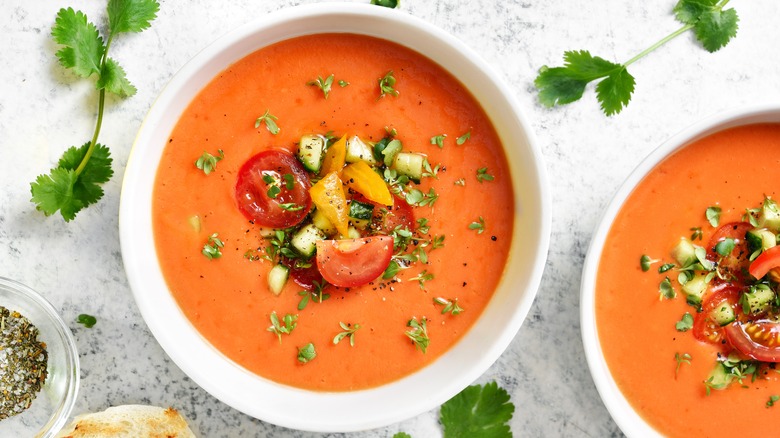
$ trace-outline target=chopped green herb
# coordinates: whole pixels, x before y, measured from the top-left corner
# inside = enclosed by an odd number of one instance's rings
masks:
[[[299,311],[304,310],[309,302],[310,301],[320,303],[330,298],[330,294],[324,293],[324,288],[328,283],[323,279],[321,283],[315,280],[313,283],[314,288],[312,291],[304,290],[298,292],[298,295],[302,297],[299,302],[297,307]]]
[[[665,264],[664,264],[658,268],[658,273],[663,273],[668,271],[675,267],[675,264],[671,263],[667,263]]]
[[[416,348],[425,354],[430,341],[428,336],[426,319],[423,317],[419,323],[416,317],[414,317],[408,321],[407,326],[411,329],[405,332],[406,336],[412,341]]]
[[[725,257],[729,256],[734,249],[736,244],[734,239],[730,238],[725,239],[720,241],[715,245],[715,252],[721,256]]]
[[[465,310],[458,305],[457,299],[453,300],[449,300],[442,297],[437,297],[433,299],[434,304],[443,306],[441,313],[443,314],[450,313],[453,315],[458,315]]]
[[[298,349],[298,361],[304,364],[309,362],[316,357],[316,353],[314,345],[311,342]]]
[[[347,81],[343,80],[339,80],[338,82],[339,86],[343,88],[351,84]]]
[[[466,141],[470,139],[471,135],[471,132],[469,131],[457,138],[456,143],[458,145],[463,145]]]
[[[564,53],[564,66],[552,68],[543,65],[534,83],[539,92],[539,100],[545,106],[550,107],[567,104],[579,100],[590,82],[599,81],[595,88],[603,113],[609,116],[619,113],[629,103],[635,87],[634,77],[627,72],[627,67],[676,37],[693,28],[696,37],[706,50],[713,52],[724,46],[736,35],[738,18],[734,9],[722,10],[729,0],[679,0],[674,9],[676,18],[685,25],[621,65],[592,55],[587,51],[568,51]]]
[[[277,180],[272,175],[268,174],[264,174],[262,177],[263,182],[264,182],[267,184],[276,184]]]
[[[271,326],[267,328],[267,331],[276,334],[280,344],[282,341],[282,334],[290,335],[297,325],[298,316],[290,314],[289,313],[284,316],[282,321],[280,321],[275,311],[273,311],[270,316]]]
[[[703,233],[701,227],[695,227],[690,229],[691,232],[692,230],[691,240],[693,241],[702,239]]]
[[[693,317],[690,313],[686,312],[681,319],[681,320],[676,323],[675,327],[677,331],[684,332],[690,330],[693,326],[694,321]]]
[[[282,175],[285,182],[285,188],[288,190],[292,190],[294,187],[295,180],[293,175],[289,173],[286,173]]]
[[[705,212],[705,216],[708,221],[713,227],[717,227],[719,224],[721,212],[721,208],[717,206],[712,206],[707,208]]]
[[[472,222],[467,226],[471,230],[476,230],[478,234],[482,234],[485,230],[485,222],[482,216],[480,216],[477,221]]]
[[[446,137],[446,134],[442,134],[431,137],[430,142],[431,144],[436,145],[440,148],[440,149],[444,147],[444,143],[443,143]]]
[[[423,161],[423,167],[424,171],[421,176],[424,177],[431,177],[438,180],[438,173],[441,168],[441,164],[438,164],[434,167],[431,166],[426,157]]]
[[[498,386],[496,382],[488,382],[484,386],[476,385],[469,386],[454,397],[442,405],[440,411],[440,420],[443,427],[443,438],[471,437],[494,438],[511,438],[512,434],[509,423],[512,418],[515,408],[507,391]]]
[[[66,223],[73,220],[78,212],[102,199],[104,192],[100,186],[113,177],[112,162],[109,149],[97,142],[102,125],[107,91],[124,98],[136,94],[136,88],[128,81],[124,69],[112,58],[108,56],[110,44],[119,33],[140,32],[148,28],[159,10],[159,5],[156,0],[146,0],[142,2],[124,2],[110,1],[107,8],[108,20],[108,35],[104,41],[96,26],[88,20],[85,14],[72,8],[63,8],[58,11],[51,34],[55,43],[62,46],[56,53],[60,65],[82,78],[96,77],[96,86],[98,90],[97,119],[91,139],[79,147],[73,146],[66,150],[49,174],[41,174],[30,185],[32,203],[48,217],[59,211]]]
[[[672,286],[670,279],[667,277],[659,284],[659,292],[660,296],[659,299],[671,299],[675,298],[676,294]]]
[[[455,185],[464,186],[465,186],[465,180],[464,178],[460,178],[454,182]]]
[[[327,99],[331,90],[332,84],[334,79],[334,75],[332,74],[327,77],[328,78],[323,79],[322,77],[318,76],[316,80],[314,80],[307,82],[307,85],[312,86],[316,86],[320,88],[324,95],[324,98]]]
[[[742,221],[748,222],[754,227],[759,227],[758,218],[761,212],[761,208],[755,208],[753,209],[746,209],[746,211],[742,218]]]
[[[216,169],[217,162],[221,161],[224,157],[224,153],[222,149],[219,149],[217,157],[205,151],[203,153],[196,161],[195,164],[196,167],[201,170],[207,175]]]
[[[675,372],[675,379],[677,376],[681,366],[683,363],[688,364],[692,363],[691,362],[692,357],[687,353],[683,353],[681,356],[681,354],[676,352],[675,355],[675,359],[677,363],[676,365]]]
[[[771,395],[766,403],[766,407],[768,408],[773,407],[776,402],[780,401],[780,395]]]
[[[266,110],[264,114],[256,119],[255,124],[255,129],[260,128],[261,124],[265,124],[269,132],[274,135],[278,134],[281,131],[276,122],[278,118],[270,113],[270,110]]]
[[[427,270],[423,270],[416,276],[409,279],[412,281],[418,281],[420,289],[424,289],[424,286],[425,282],[430,281],[434,279],[434,275],[430,273],[427,272]]]
[[[391,260],[388,266],[381,277],[386,280],[391,279],[402,269],[401,265],[395,260]]]
[[[407,192],[405,198],[406,202],[411,205],[418,206],[433,206],[438,199],[438,195],[435,191],[431,186],[428,193],[426,194],[421,191],[417,189],[412,189]]]
[[[492,181],[494,180],[494,176],[487,173],[488,170],[486,166],[482,168],[478,169],[476,175],[477,180],[481,183],[485,181]]]
[[[379,98],[383,98],[386,95],[390,95],[396,98],[400,93],[394,88],[396,83],[396,78],[395,78],[392,70],[390,70],[381,78],[378,81],[380,92]]]
[[[216,259],[222,256],[221,248],[223,248],[224,244],[221,239],[218,238],[218,233],[213,233],[208,239],[207,243],[203,245],[202,254],[210,260]]]
[[[294,203],[282,203],[277,205],[283,210],[290,211],[297,211],[301,210],[305,207]],[[270,192],[269,195],[270,197]]]
[[[82,324],[87,328],[91,328],[96,324],[97,320],[94,316],[86,314],[79,314],[77,318],[77,323]]]
[[[640,266],[643,272],[646,272],[650,270],[651,265],[658,262],[660,260],[655,259],[651,259],[648,255],[643,254],[640,258]]]
[[[399,0],[371,0],[371,4],[385,7],[390,8],[397,8],[399,5]]]
[[[267,193],[268,198],[276,199],[281,192],[281,189],[276,185],[272,185],[268,188]]]
[[[348,337],[350,346],[354,346],[354,339],[356,331],[362,327],[358,324],[350,325],[339,321],[339,325],[343,331],[337,334],[333,339],[333,343],[337,344],[346,337]]]

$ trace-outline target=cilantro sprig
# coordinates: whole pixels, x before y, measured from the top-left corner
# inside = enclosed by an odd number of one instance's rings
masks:
[[[79,147],[73,146],[66,151],[49,174],[39,175],[31,185],[31,201],[48,217],[59,211],[66,223],[73,220],[78,212],[101,199],[104,193],[101,186],[113,176],[109,149],[97,142],[102,125],[107,91],[124,98],[136,94],[136,89],[126,77],[124,69],[108,54],[114,38],[121,33],[140,32],[148,28],[160,9],[157,0],[109,0],[107,5],[108,25],[108,34],[105,41],[96,26],[88,20],[85,14],[72,8],[61,8],[57,14],[52,31],[54,42],[62,46],[56,53],[60,65],[82,78],[95,77],[98,91],[98,108],[96,125],[91,140]]]
[[[444,438],[463,437],[512,437],[512,432],[508,424],[514,414],[515,408],[511,402],[509,393],[494,382],[490,382],[483,385],[473,385],[468,387],[441,406],[440,413],[440,420],[444,430]]]
[[[714,52],[725,46],[736,35],[738,27],[738,16],[734,9],[723,10],[730,0],[679,0],[673,10],[678,21],[682,22],[683,26],[622,64],[611,62],[584,50],[564,52],[564,67],[542,67],[534,83],[539,92],[539,100],[545,106],[550,107],[567,104],[579,100],[582,96],[588,83],[597,81],[596,94],[602,110],[608,116],[615,115],[628,105],[635,88],[635,78],[627,71],[627,67],[687,31],[693,30],[696,38],[707,51]]]

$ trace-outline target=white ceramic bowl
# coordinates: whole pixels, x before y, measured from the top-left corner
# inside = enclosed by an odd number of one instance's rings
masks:
[[[398,422],[436,407],[473,382],[501,355],[517,332],[531,305],[540,281],[548,248],[550,224],[550,200],[542,156],[509,88],[476,54],[461,42],[430,24],[400,11],[365,4],[327,3],[286,9],[237,29],[204,50],[178,72],[161,94],[147,116],[136,139],[125,174],[120,205],[120,238],[127,275],[141,313],[159,343],[181,369],[208,392],[229,405],[251,416],[286,427],[322,432],[363,430]],[[490,117],[512,164],[512,176],[517,208],[513,242],[505,277],[482,316],[457,345],[429,366],[401,380],[372,389],[340,393],[317,392],[284,386],[260,377],[233,363],[204,340],[185,317],[169,292],[155,257],[149,257],[149,248],[154,248],[151,213],[153,183],[157,166],[168,137],[184,109],[197,93],[225,68],[261,47],[296,36],[330,32],[354,33],[384,38],[413,49],[438,63],[466,85]]]
[[[53,438],[65,424],[69,417],[76,400],[79,383],[79,360],[75,342],[69,328],[60,317],[52,305],[40,294],[27,286],[12,280],[0,277],[0,305],[12,311],[17,311],[31,322],[39,331],[38,340],[45,343],[48,356],[47,370],[48,375],[40,391],[28,409],[21,413],[0,421],[0,437],[28,437]]]
[[[597,227],[592,239],[585,261],[581,286],[581,329],[586,356],[590,371],[598,391],[611,416],[626,435],[634,437],[644,437],[661,436],[632,407],[617,386],[604,359],[596,325],[595,306],[595,292],[598,269],[605,240],[614,220],[627,198],[644,177],[658,164],[667,157],[690,143],[719,131],[737,126],[757,123],[780,122],[780,107],[776,105],[766,105],[727,111],[707,118],[682,131],[658,147],[633,171],[612,199]]]

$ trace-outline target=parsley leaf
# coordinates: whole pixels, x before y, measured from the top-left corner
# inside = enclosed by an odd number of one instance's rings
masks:
[[[608,116],[615,115],[628,105],[635,88],[635,80],[627,70],[628,66],[680,35],[692,29],[696,37],[706,50],[713,52],[725,46],[736,34],[738,26],[738,17],[735,10],[731,9],[725,11],[721,10],[729,0],[679,0],[674,9],[676,18],[685,25],[670,34],[629,60],[622,64],[614,63],[593,55],[585,50],[564,52],[564,66],[551,68],[543,65],[534,83],[539,92],[539,100],[542,105],[549,107],[566,104],[579,100],[582,96],[588,83],[600,80],[596,86],[596,94],[602,110]]]
[[[494,438],[511,437],[512,433],[508,423],[512,418],[515,408],[511,402],[509,394],[495,382],[489,382],[483,386],[479,385],[471,385],[441,406],[440,418],[444,431],[444,438],[465,437],[489,437]]]
[[[105,50],[104,44],[95,25],[87,21],[86,14],[68,7],[68,9],[60,9],[55,20],[55,24],[52,29],[52,35],[55,43],[65,46],[55,53],[62,66],[71,69],[79,76],[86,78],[94,74],[101,74],[101,59]]]
[[[94,316],[87,314],[79,314],[77,318],[77,323],[82,324],[87,328],[91,328],[96,324],[97,320]]]

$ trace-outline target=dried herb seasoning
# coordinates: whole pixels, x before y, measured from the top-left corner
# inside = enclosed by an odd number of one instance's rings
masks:
[[[29,408],[46,379],[48,356],[45,343],[38,340],[39,330],[25,317],[0,305],[0,420],[16,415]]]

